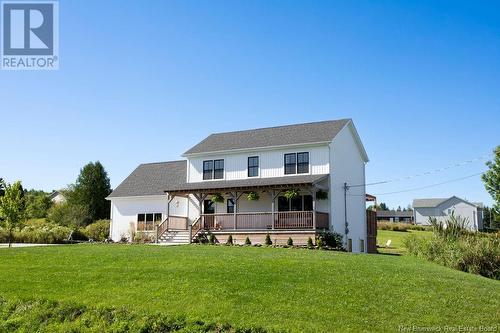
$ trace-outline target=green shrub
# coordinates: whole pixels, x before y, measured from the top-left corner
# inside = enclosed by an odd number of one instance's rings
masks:
[[[342,244],[343,236],[340,234],[335,232],[331,232],[327,231],[329,232],[323,232],[319,234],[317,238],[321,240],[322,247],[323,246],[327,246],[334,249],[339,250],[343,250],[343,242]]]
[[[245,240],[245,245],[251,245],[252,244],[248,236],[247,236]]]
[[[309,249],[313,248],[314,244],[313,246],[313,242],[311,237],[309,237],[307,241],[307,246]]]
[[[147,243],[151,243],[155,241],[155,237],[154,234],[145,232],[137,232],[134,237],[133,241],[136,243],[144,244]]]
[[[193,241],[194,243],[203,244],[207,244],[209,242],[207,234],[205,231],[200,231],[196,236]]]
[[[316,242],[316,246],[319,248],[317,249],[322,249],[323,247],[323,242],[321,237],[317,237]]]
[[[287,241],[287,245],[289,246],[293,246],[293,240],[290,236]]]
[[[265,243],[265,245],[270,246],[273,244],[270,236],[269,234],[270,233],[266,234]]]
[[[226,244],[227,245],[233,245],[233,238],[231,234],[230,234],[227,239]]]
[[[71,229],[66,227],[48,223],[42,220],[37,220],[36,225],[28,223],[21,229],[14,229],[13,234],[13,242],[20,243],[54,244],[63,243],[67,240],[71,232]],[[8,238],[8,232],[0,227],[0,242],[7,242]]]
[[[213,244],[212,245],[216,243],[217,240],[216,239],[215,235],[212,233],[210,233],[209,236],[209,244]]]
[[[377,222],[377,229],[382,230],[398,231],[403,232],[407,232],[408,230],[429,231],[433,229],[429,226],[417,225],[408,223],[404,223],[385,221],[381,221]]]
[[[59,225],[76,228],[83,227],[91,223],[90,215],[85,207],[77,205],[71,205],[67,202],[54,205],[49,209],[48,214],[48,220],[49,220]]]
[[[110,221],[108,220],[99,220],[94,223],[88,225],[85,229],[85,233],[87,237],[93,240],[98,241],[104,241],[109,238],[110,226]]]

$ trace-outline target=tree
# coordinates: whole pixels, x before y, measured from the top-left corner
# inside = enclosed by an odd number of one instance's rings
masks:
[[[68,192],[69,195],[68,200],[69,204],[84,207],[88,213],[91,220],[108,219],[110,211],[110,203],[105,199],[111,192],[110,181],[106,171],[101,163],[98,161],[94,163],[90,162],[82,168],[76,182],[71,191]]]
[[[43,191],[30,190],[25,192],[26,214],[26,218],[43,218],[47,217],[47,213],[49,209],[52,205],[52,202],[48,194]]]
[[[381,202],[378,206],[378,209],[376,210],[386,211],[390,210],[389,209],[385,203]]]
[[[489,170],[484,173],[481,177],[483,181],[484,185],[486,189],[493,199],[494,203],[493,208],[493,215],[496,217],[495,220],[499,219],[500,211],[500,145],[495,148],[494,153],[494,159],[491,161],[487,161],[486,164],[488,166]]]
[[[18,181],[13,184],[6,184],[2,179],[2,187],[4,190],[4,195],[0,197],[0,216],[2,219],[2,223],[8,231],[8,239],[9,247],[11,247],[12,239],[12,233],[14,229],[19,226],[22,221],[24,217],[24,212],[25,208],[24,201],[24,192],[20,181]]]

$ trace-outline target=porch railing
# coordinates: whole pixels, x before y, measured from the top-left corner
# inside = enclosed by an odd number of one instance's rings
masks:
[[[295,229],[299,230],[303,229],[307,230],[314,229],[313,211],[295,211],[291,212],[274,212],[274,226],[273,223],[273,212],[246,212],[240,213],[202,214],[200,218],[202,228],[206,230],[271,230]],[[328,229],[329,223],[329,213],[316,212],[316,229]]]

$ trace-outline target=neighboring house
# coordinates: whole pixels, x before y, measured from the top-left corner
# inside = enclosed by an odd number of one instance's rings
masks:
[[[378,212],[377,210],[377,221],[384,221],[397,222],[412,223],[413,221],[413,211],[397,211],[393,210],[387,211],[383,211],[379,210]]]
[[[137,232],[148,232],[160,242],[188,243],[200,230],[207,230],[214,234],[220,242],[225,242],[230,234],[236,243],[243,243],[247,235],[253,243],[263,243],[268,232],[275,243],[284,244],[290,236],[296,244],[305,244],[310,236],[314,241],[317,233],[326,229],[343,234],[346,246],[355,252],[366,252],[367,233],[365,203],[365,186],[358,186],[365,183],[365,163],[369,160],[351,119],[338,120],[214,134],[209,136],[183,154],[186,160],[157,163],[141,164],[107,197],[111,202],[111,219],[110,236],[115,241],[132,236]],[[296,189],[299,195],[289,201],[284,195],[285,191]],[[317,191],[328,192],[328,198],[323,200],[316,199]],[[222,202],[211,201],[214,194],[222,194]],[[249,200],[249,193],[258,194],[259,200]],[[353,185],[344,196],[344,184]]]
[[[67,200],[66,199],[64,195],[58,191],[53,191],[50,195],[49,193],[49,197],[52,202],[56,204],[63,203]]]
[[[454,196],[448,198],[414,199],[413,204],[415,224],[429,225],[429,218],[435,218],[444,222],[453,212],[455,216],[460,216],[468,220],[468,229],[475,231],[482,230],[483,226],[483,203],[472,203],[458,197]]]

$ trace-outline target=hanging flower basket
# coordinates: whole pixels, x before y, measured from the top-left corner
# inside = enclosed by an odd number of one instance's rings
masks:
[[[260,195],[256,192],[252,191],[247,194],[247,200],[250,201],[256,201],[260,199]]]
[[[316,193],[316,199],[320,200],[324,200],[328,199],[328,192],[322,190],[318,190]]]
[[[284,196],[289,200],[291,200],[299,196],[299,191],[296,189],[291,189],[284,192]]]
[[[224,199],[222,195],[220,194],[222,193],[214,193],[211,197],[211,201],[215,203],[223,203],[224,201]]]

